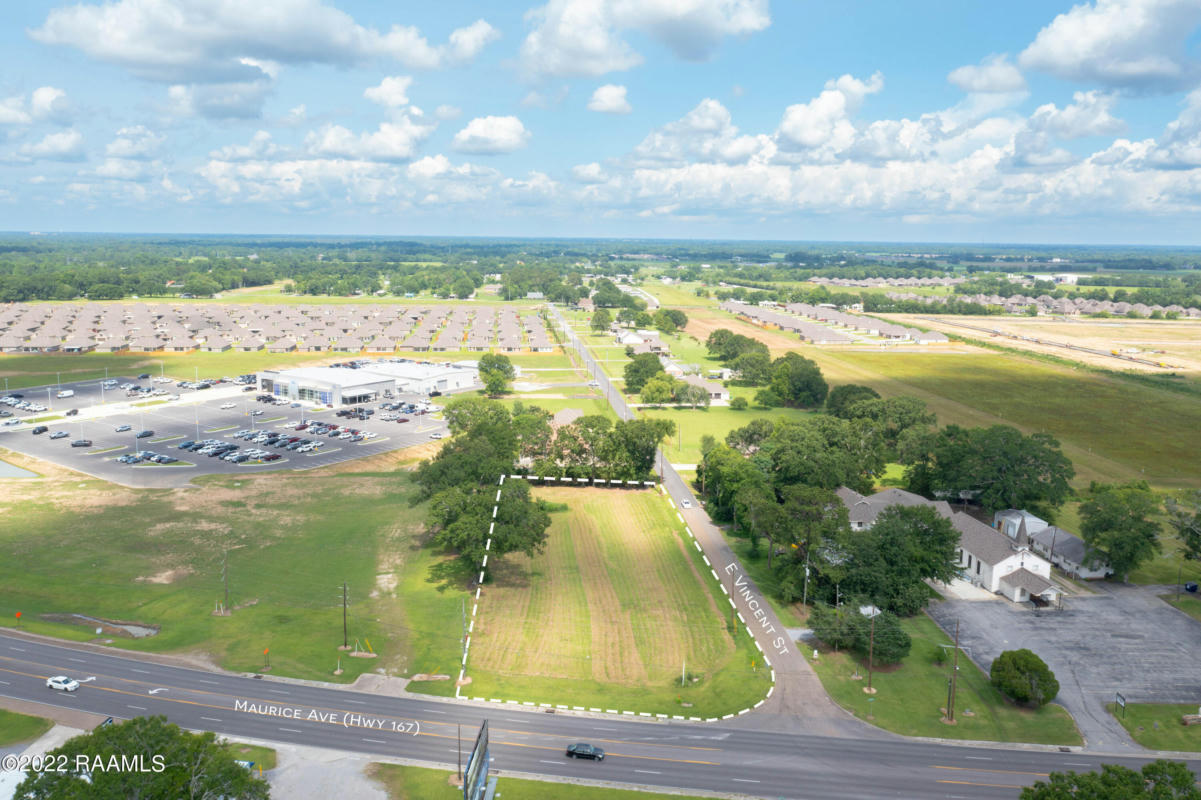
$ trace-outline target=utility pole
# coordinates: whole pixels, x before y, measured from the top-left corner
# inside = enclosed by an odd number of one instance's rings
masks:
[[[343,622],[344,642],[343,649],[348,649],[348,624],[347,620],[348,592],[347,584],[344,580],[343,587]]]
[[[867,686],[865,690],[869,695],[874,693],[872,686],[872,676],[874,665],[874,624],[876,613],[871,616],[871,624],[869,640],[869,669]]]
[[[224,609],[226,615],[230,615],[229,600],[228,548],[223,553],[222,576],[224,591]]]
[[[955,649],[953,659],[952,673],[950,679],[950,690],[947,705],[947,718],[949,722],[954,722],[954,705],[956,694],[956,688],[958,665],[959,643],[959,622],[958,618],[956,622],[955,641]]]
[[[806,542],[805,578],[803,590],[803,599],[802,601],[803,605],[807,605],[807,592],[810,574],[810,564],[809,566],[810,555],[808,542]]]

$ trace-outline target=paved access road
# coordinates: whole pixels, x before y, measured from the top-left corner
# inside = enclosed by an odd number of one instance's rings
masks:
[[[656,722],[555,713],[509,705],[472,704],[459,701],[382,696],[297,682],[197,670],[124,655],[97,646],[65,645],[9,631],[0,634],[0,695],[122,718],[161,714],[184,727],[246,737],[413,759],[452,767],[457,763],[460,725],[467,750],[481,721],[488,718],[492,732],[494,770],[776,798],[871,800],[879,798],[1015,798],[1019,789],[1053,770],[1094,770],[1103,759],[1076,753],[964,747],[910,741],[896,737],[856,740],[738,727],[729,723],[703,724]],[[578,762],[565,758],[565,745],[579,740],[599,744],[609,753],[604,763]],[[45,677],[64,673],[85,682],[76,693],[58,693],[45,687]],[[1141,760],[1120,759],[1133,766]]]

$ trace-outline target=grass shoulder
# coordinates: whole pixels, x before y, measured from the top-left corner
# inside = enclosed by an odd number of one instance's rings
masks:
[[[867,718],[870,709],[873,724],[901,735],[967,740],[1017,742],[1079,746],[1083,741],[1068,711],[1054,703],[1037,710],[1016,707],[991,686],[987,676],[966,657],[960,656],[955,725],[941,722],[947,700],[952,640],[925,614],[902,620],[902,626],[912,639],[911,653],[901,664],[875,670],[872,682],[877,691],[872,702],[865,692],[867,665],[849,654],[819,647],[820,657],[812,663],[827,692],[838,703],[859,718]]]
[[[1160,598],[1170,605],[1188,614],[1195,619],[1201,622],[1201,597],[1191,593],[1182,593],[1178,596],[1174,593],[1160,595]]]
[[[35,740],[48,731],[54,725],[50,720],[43,718],[0,709],[0,748]]]
[[[437,769],[392,764],[374,763],[367,768],[368,777],[380,784],[390,800],[456,800],[462,797],[462,789],[453,783],[454,773]],[[616,789],[608,787],[502,777],[498,779],[497,796],[510,800],[560,800],[566,796],[576,800],[648,800],[667,796],[677,800],[702,800],[702,798],[678,794]]]
[[[1200,710],[1196,704],[1139,704],[1129,703],[1124,710],[1109,702],[1107,708],[1138,744],[1153,750],[1188,752],[1201,752],[1201,724],[1184,725],[1181,718],[1185,715],[1196,715]]]
[[[274,769],[277,765],[277,754],[276,750],[262,746],[230,741],[226,743],[226,747],[236,760],[253,762],[253,768],[257,773],[260,769],[265,772]]]

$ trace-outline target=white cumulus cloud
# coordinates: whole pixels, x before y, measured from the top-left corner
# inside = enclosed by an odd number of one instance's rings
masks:
[[[711,57],[724,37],[759,32],[771,24],[767,0],[551,0],[545,5],[531,10],[526,16],[533,28],[521,45],[520,62],[530,75],[595,76],[628,69],[642,63],[642,58],[623,37],[623,31],[637,31],[658,40],[683,60],[701,61]]]
[[[486,116],[473,119],[453,137],[453,148],[461,152],[487,154],[507,153],[524,147],[530,139],[530,133],[516,116]]]
[[[249,143],[245,145],[226,145],[209,153],[211,158],[227,161],[240,161],[271,158],[277,154],[279,149],[273,142],[271,134],[264,130],[259,130],[252,137]]]
[[[978,65],[965,65],[954,70],[947,76],[950,82],[967,92],[980,93],[1000,93],[1021,92],[1026,89],[1026,83],[1019,69],[1009,61],[1005,54],[988,57]]]
[[[1194,0],[1096,0],[1082,3],[1055,17],[1020,55],[1019,62],[1023,67],[1044,71],[1064,79],[1135,91],[1170,91],[1195,82],[1200,73],[1197,62],[1186,55],[1186,44],[1201,24],[1201,4]]]
[[[110,157],[125,159],[147,159],[153,157],[158,149],[165,140],[163,136],[154,132],[142,125],[120,128],[116,134],[116,138],[106,146],[105,154]]]
[[[383,79],[379,85],[370,87],[364,91],[364,97],[373,102],[386,107],[403,107],[409,103],[408,90],[413,80],[411,76],[391,76]]]
[[[81,133],[73,129],[66,131],[48,134],[36,143],[26,145],[20,148],[20,154],[27,158],[66,161],[78,161],[84,159],[84,139]]]
[[[1047,132],[1059,138],[1070,139],[1099,135],[1120,133],[1125,127],[1124,122],[1110,114],[1116,99],[1113,95],[1095,91],[1075,92],[1072,103],[1061,109],[1052,103],[1041,105],[1030,117],[1030,128]]]
[[[633,110],[627,98],[627,88],[621,85],[607,84],[597,88],[592,95],[587,105],[588,110],[604,113],[619,114],[628,114]]]
[[[404,161],[412,159],[416,155],[418,146],[434,131],[434,125],[424,123],[413,114],[405,113],[388,122],[383,122],[376,131],[356,135],[341,125],[328,125],[308,135],[304,141],[308,152],[317,156],[331,156],[373,161]]]
[[[808,102],[789,106],[785,111],[778,130],[780,138],[787,147],[801,149],[812,149],[824,147],[837,151],[845,148],[851,144],[855,136],[855,127],[849,118],[861,105],[866,96],[881,91],[883,87],[883,76],[876,72],[866,83],[847,74],[826,83],[825,88],[817,97]]]

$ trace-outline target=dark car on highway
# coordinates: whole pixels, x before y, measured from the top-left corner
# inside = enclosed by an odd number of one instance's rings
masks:
[[[65,416],[75,416],[79,414],[79,410],[74,408],[65,412]]]
[[[584,743],[577,743],[566,746],[566,755],[569,757],[591,759],[599,761],[603,760],[605,756],[604,750],[598,747]]]
[[[71,441],[71,447],[91,447],[93,443],[91,440],[83,439]]]
[[[41,425],[32,429],[32,434],[37,435],[47,432],[49,429],[47,426]]]

